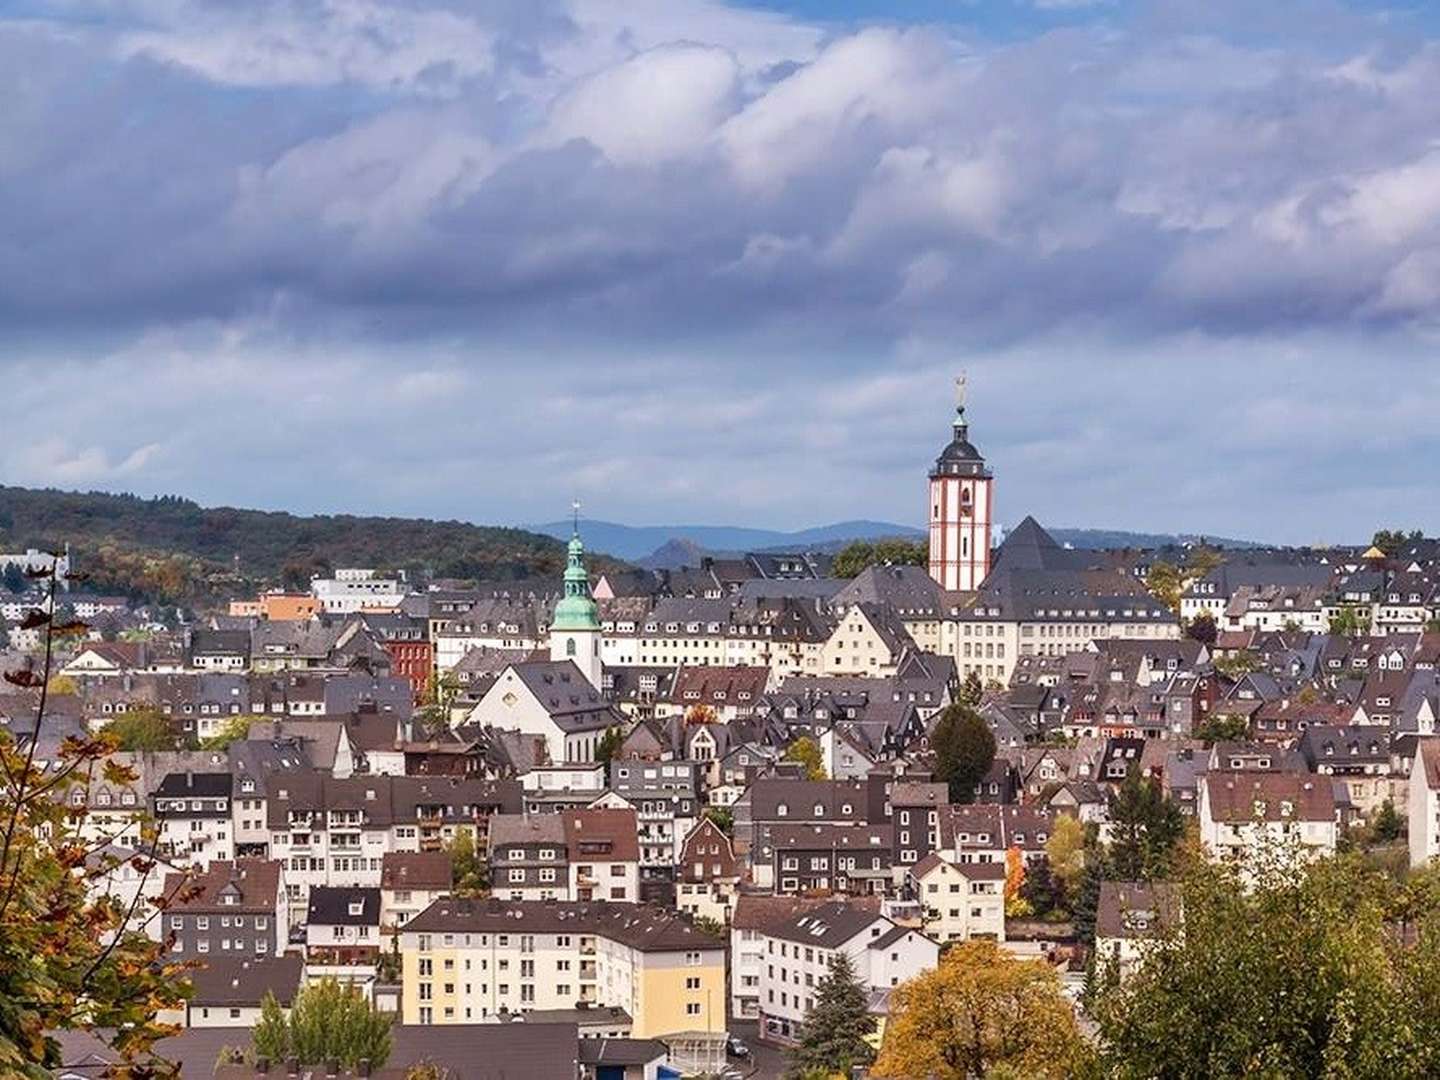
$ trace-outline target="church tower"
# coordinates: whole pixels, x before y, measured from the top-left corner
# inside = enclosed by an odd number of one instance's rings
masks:
[[[597,606],[591,594],[588,575],[583,562],[584,548],[578,533],[578,516],[576,527],[568,546],[567,567],[564,574],[564,596],[557,602],[550,630],[550,655],[552,661],[572,660],[596,690],[601,690],[602,678],[601,646],[602,635]]]
[[[991,527],[993,512],[993,477],[982,456],[969,440],[965,409],[965,379],[963,375],[957,382],[957,407],[952,440],[941,453],[929,475],[929,573],[943,589],[967,591],[977,589],[989,573],[991,561]]]

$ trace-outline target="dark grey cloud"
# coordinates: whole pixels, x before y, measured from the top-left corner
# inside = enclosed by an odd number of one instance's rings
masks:
[[[1163,2],[1000,45],[955,28],[822,27],[705,0],[275,3],[236,8],[177,0],[141,0],[117,6],[64,2],[0,26],[0,318],[22,345],[5,358],[21,416],[59,400],[70,425],[23,419],[0,455],[0,480],[177,490],[235,502],[537,520],[583,486],[617,517],[806,522],[829,516],[920,516],[916,481],[945,426],[948,372],[964,363],[976,371],[987,448],[1008,475],[1006,505],[1060,522],[1207,529],[1294,539],[1365,531],[1328,508],[1337,490],[1365,515],[1422,522],[1413,507],[1440,393],[1424,361],[1440,306],[1440,45],[1404,26],[1326,6],[1277,5],[1257,22],[1224,5]]]

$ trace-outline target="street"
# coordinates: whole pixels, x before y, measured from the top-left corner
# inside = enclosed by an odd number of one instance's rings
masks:
[[[771,1045],[759,1042],[757,1035],[758,1026],[756,1021],[734,1020],[728,1026],[730,1033],[744,1042],[751,1050],[749,1061],[734,1060],[734,1064],[740,1066],[741,1074],[748,1080],[779,1080],[784,1074],[787,1062],[784,1051]]]

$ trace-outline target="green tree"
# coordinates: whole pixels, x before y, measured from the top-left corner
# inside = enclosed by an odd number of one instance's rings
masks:
[[[1382,529],[1376,531],[1372,538],[1372,546],[1377,547],[1389,557],[1394,558],[1409,544],[1416,543],[1424,539],[1423,531],[1418,529],[1407,532],[1402,529]]]
[[[1353,638],[1367,636],[1371,631],[1371,619],[1369,609],[1357,604],[1343,605],[1332,614],[1329,621],[1329,634]]]
[[[963,704],[953,704],[944,710],[931,733],[930,742],[935,755],[935,778],[948,784],[951,802],[966,803],[974,800],[974,788],[988,773],[994,761],[996,745],[993,733],[974,709]]]
[[[625,736],[618,724],[608,728],[603,734],[596,746],[595,755],[595,760],[605,766],[607,778],[610,772],[610,765],[623,744]]]
[[[806,778],[812,780],[822,780],[828,778],[822,752],[816,740],[808,736],[802,736],[791,743],[784,752],[781,760],[800,763],[804,768]]]
[[[1236,866],[1195,859],[1179,883],[1179,918],[1162,922],[1132,975],[1100,992],[1093,1006],[1108,1075],[1125,1080],[1144,1077],[1391,1078],[1410,1080],[1440,1075],[1440,971],[1435,909],[1424,912],[1413,943],[1400,938],[1387,920],[1388,881],[1354,857],[1340,856],[1294,866],[1282,858],[1260,860],[1244,873]]]
[[[473,830],[468,828],[459,828],[445,849],[451,858],[453,890],[456,896],[472,896],[485,894],[489,888],[488,866],[482,853],[477,851]]]
[[[1214,714],[1209,716],[1194,728],[1193,735],[1204,743],[1207,748],[1212,747],[1216,742],[1244,740],[1247,736],[1249,731],[1249,722],[1246,717],[1236,714]]]
[[[7,563],[0,577],[0,581],[8,592],[14,595],[21,595],[27,591],[29,584],[21,567],[18,563]]]
[[[226,750],[233,742],[244,741],[247,737],[252,717],[242,714],[227,719],[216,733],[201,741],[202,750]]]
[[[262,1002],[261,1019],[252,1033],[253,1055],[279,1061],[294,1057],[300,1065],[317,1065],[333,1059],[352,1071],[360,1061],[367,1061],[373,1070],[382,1067],[390,1054],[392,1016],[375,1010],[355,986],[342,986],[331,978],[306,985],[297,993],[289,1015],[285,1016],[271,993]]]
[[[56,1032],[89,1031],[115,1052],[115,1075],[177,1076],[176,1067],[151,1057],[156,1042],[176,1029],[157,1020],[160,1011],[182,1007],[188,992],[183,966],[168,961],[166,947],[143,932],[152,913],[145,905],[146,880],[157,871],[154,857],[159,835],[150,821],[139,823],[140,855],[129,864],[141,876],[133,899],[126,902],[103,887],[119,865],[114,855],[96,851],[95,834],[86,828],[87,811],[70,798],[95,778],[117,785],[138,783],[138,773],[113,758],[116,742],[109,734],[66,739],[50,762],[38,767],[33,748],[52,728],[50,691],[56,646],[66,639],[84,634],[86,627],[37,613],[26,621],[43,632],[42,658],[35,669],[4,672],[6,687],[34,697],[36,740],[22,753],[7,730],[0,729],[0,1077],[53,1077],[63,1061]],[[185,898],[189,887],[184,877],[157,899],[160,907]],[[52,601],[57,582],[48,574],[35,577]]]
[[[149,751],[172,750],[179,748],[180,740],[169,717],[154,706],[139,705],[127,708],[124,712],[110,720],[104,730],[116,741],[119,748],[124,751]]]
[[[1218,638],[1218,627],[1212,614],[1207,611],[1201,611],[1185,625],[1185,635],[1192,640],[1197,641],[1207,646],[1213,646]]]
[[[1408,823],[1398,813],[1391,798],[1386,798],[1377,812],[1371,825],[1372,839],[1378,843],[1390,843],[1406,837],[1408,830]]]
[[[703,811],[703,816],[713,821],[727,836],[733,835],[734,825],[734,813],[732,808],[727,806],[707,806]]]
[[[895,539],[873,541],[856,541],[849,544],[836,555],[832,567],[832,576],[839,578],[854,578],[869,567],[895,565],[924,566],[928,564],[929,552],[927,543]]]
[[[1051,913],[1061,901],[1061,886],[1059,880],[1054,874],[1047,856],[1042,855],[1028,865],[1019,892],[1020,897],[1028,904],[1035,915],[1042,917]]]
[[[984,686],[978,674],[971,670],[966,676],[960,688],[959,699],[960,703],[977,709],[983,698]]]
[[[1116,877],[1123,880],[1147,880],[1166,877],[1172,869],[1173,858],[1185,831],[1183,813],[1175,802],[1164,795],[1155,778],[1141,778],[1137,769],[1132,769],[1112,798],[1109,812],[1111,829],[1110,858]]]
[[[874,1050],[866,1040],[874,1031],[875,1022],[868,1009],[867,994],[856,974],[849,956],[838,950],[830,962],[827,974],[816,987],[813,1007],[806,1013],[799,1044],[791,1054],[792,1075],[818,1070],[848,1076],[853,1066],[868,1066],[874,1059]]]
[[[1070,894],[1070,905],[1077,937],[1082,944],[1093,945],[1095,938],[1095,924],[1102,881],[1115,879],[1120,876],[1113,872],[1107,853],[1094,841],[1086,847],[1082,872],[1078,885]]]

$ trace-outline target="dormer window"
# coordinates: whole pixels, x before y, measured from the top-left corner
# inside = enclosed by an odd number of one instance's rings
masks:
[[[778,817],[783,817],[788,816],[788,805],[783,802],[777,805],[776,812]]]

